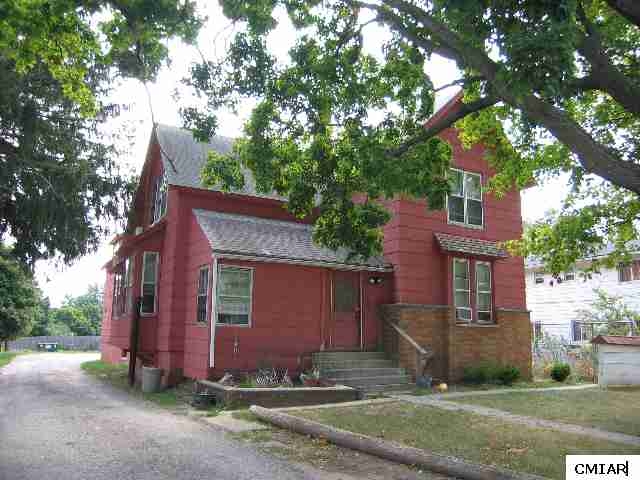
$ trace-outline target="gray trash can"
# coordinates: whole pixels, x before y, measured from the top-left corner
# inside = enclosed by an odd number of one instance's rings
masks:
[[[146,393],[155,393],[161,391],[162,389],[161,379],[162,375],[162,368],[149,367],[143,366],[142,371],[142,391]]]

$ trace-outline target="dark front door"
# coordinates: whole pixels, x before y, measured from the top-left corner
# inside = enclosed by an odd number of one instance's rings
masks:
[[[351,272],[333,271],[333,312],[334,326],[331,347],[337,349],[352,350],[356,350],[360,348],[360,300],[359,277],[358,272]]]

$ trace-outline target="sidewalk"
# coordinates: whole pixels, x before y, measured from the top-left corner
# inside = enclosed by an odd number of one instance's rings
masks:
[[[496,409],[481,406],[451,402],[441,399],[445,397],[452,398],[456,397],[476,395],[481,392],[461,392],[456,394],[418,396],[406,395],[394,395],[393,398],[418,405],[424,405],[451,411],[461,411],[495,418],[536,428],[544,428],[571,434],[587,436],[592,438],[636,446],[640,446],[640,437],[588,427],[519,415]],[[549,389],[530,389],[532,391],[541,391],[553,390]],[[577,387],[560,387],[564,390]],[[503,393],[503,390],[497,390],[493,392]],[[525,392],[529,389],[521,389]],[[490,391],[483,393],[488,395]],[[513,393],[513,390],[507,392]]]

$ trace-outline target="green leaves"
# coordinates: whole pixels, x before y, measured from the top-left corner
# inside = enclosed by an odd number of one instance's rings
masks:
[[[32,323],[36,317],[37,310],[40,294],[32,277],[14,257],[9,249],[0,244],[0,342],[13,339],[19,336],[28,334]]]
[[[7,235],[15,239],[14,254],[32,266],[37,259],[58,256],[66,263],[95,249],[113,222],[124,218],[124,206],[132,192],[130,180],[119,171],[113,137],[103,135],[102,123],[117,112],[119,105],[105,104],[105,95],[117,76],[132,77],[144,81],[153,80],[161,66],[168,62],[165,41],[176,36],[189,43],[195,39],[202,20],[196,16],[193,2],[173,0],[56,0],[11,0],[0,3],[0,241]]]
[[[463,74],[459,82],[464,91],[465,117],[455,124],[465,145],[484,144],[487,160],[497,173],[487,185],[498,198],[514,188],[521,189],[559,175],[569,175],[573,193],[559,213],[535,226],[519,245],[520,252],[541,255],[554,271],[607,242],[619,243],[637,236],[637,197],[627,192],[638,192],[629,178],[640,179],[640,123],[633,98],[640,97],[640,31],[600,0],[569,0],[533,2],[458,0],[389,0],[378,4],[348,0],[313,1],[293,0],[249,2],[221,0],[225,14],[234,21],[237,32],[223,62],[206,62],[193,68],[191,85],[207,98],[207,112],[187,112],[187,125],[209,136],[215,129],[215,111],[221,107],[234,107],[248,97],[259,102],[232,157],[211,158],[204,175],[206,183],[240,184],[240,169],[233,160],[252,171],[262,192],[275,191],[289,198],[288,207],[296,216],[315,216],[317,239],[330,246],[344,246],[363,256],[380,251],[380,233],[386,217],[382,206],[385,200],[400,195],[427,199],[429,208],[442,208],[448,187],[446,175],[451,153],[448,146],[434,136],[454,123],[453,119],[426,135],[424,125],[433,112],[434,91],[425,60],[435,53],[456,61]],[[297,31],[287,62],[280,63],[271,55],[267,40],[285,11]],[[378,22],[391,33],[377,55],[366,42],[381,43],[367,29]],[[593,188],[593,172],[609,180],[600,191]]]

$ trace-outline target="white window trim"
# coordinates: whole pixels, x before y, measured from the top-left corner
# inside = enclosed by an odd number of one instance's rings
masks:
[[[475,261],[475,272],[476,300],[476,322],[484,324],[490,324],[494,323],[493,312],[493,289],[492,278],[491,263],[484,261]],[[478,265],[484,265],[488,267],[489,279],[489,290],[480,291],[477,270]],[[479,310],[478,306],[479,304],[479,298],[480,294],[488,294],[490,295],[489,310]],[[479,320],[479,312],[488,312],[491,320]]]
[[[133,274],[134,274],[135,256],[131,256],[126,259],[125,268],[125,286],[124,303],[125,301],[124,309],[124,313],[129,313],[132,309],[132,294],[134,281]]]
[[[153,225],[160,221],[166,214],[168,203],[168,180],[166,176],[166,172],[164,171],[155,179],[153,187],[153,217],[151,220],[151,224]],[[164,210],[162,208],[162,202],[158,203],[159,195],[164,186],[165,193]]]
[[[534,271],[533,273],[533,277],[534,285],[544,285],[545,281],[545,277],[544,272],[538,272]],[[538,282],[537,279],[540,278],[543,280],[540,282]]]
[[[196,323],[199,325],[207,325],[210,313],[210,298],[209,293],[211,290],[210,284],[211,280],[211,272],[210,265],[206,264],[199,267],[198,272],[198,278],[196,288],[197,288],[196,301]],[[204,294],[205,300],[205,318],[201,321],[199,320],[198,315],[198,305],[199,299],[203,296],[200,292],[200,284],[201,274],[203,270],[207,270],[207,283]]]
[[[216,292],[215,309],[214,316],[215,314],[215,326],[225,327],[246,328],[250,328],[252,325],[253,292],[254,272],[254,268],[241,266],[218,264],[218,269],[216,275],[216,283],[215,288]],[[248,324],[235,324],[221,323],[218,321],[219,317],[220,293],[219,283],[221,276],[222,270],[246,270],[250,272],[250,282],[249,297],[236,297],[239,298],[249,298]]]
[[[462,180],[463,196],[461,197],[453,195],[459,198],[463,198],[463,204],[465,221],[463,222],[454,221],[450,219],[449,210],[449,196],[452,194],[447,193],[445,201],[447,220],[448,224],[455,225],[478,230],[483,230],[485,226],[485,208],[482,187],[482,173],[467,171],[458,168],[450,167],[449,170],[451,170],[462,173]],[[466,174],[473,175],[480,177],[480,200],[482,207],[482,225],[476,225],[468,223],[468,218],[467,199],[465,185],[466,183],[464,178]]]
[[[453,276],[453,301],[455,313],[455,318],[456,322],[464,323],[468,323],[472,322],[473,318],[473,309],[471,306],[471,289],[470,266],[470,262],[468,259],[455,257],[453,259]],[[467,274],[467,279],[469,283],[469,287],[468,290],[460,289],[456,288],[455,263],[457,262],[466,264]],[[468,297],[468,302],[471,307],[458,307],[455,301],[457,292],[466,292]],[[457,309],[469,311],[470,315],[469,319],[462,319],[458,318]]]
[[[145,283],[152,283],[150,282],[145,282],[145,273],[146,261],[147,255],[155,255],[156,257],[155,269],[154,292],[154,308],[153,312],[142,312],[142,300],[140,303],[140,315],[145,317],[148,316],[153,316],[157,314],[158,310],[158,275],[160,260],[160,256],[159,252],[151,251],[144,251],[143,254],[142,264],[141,279],[141,283],[140,298],[142,298],[144,294],[144,287]]]

